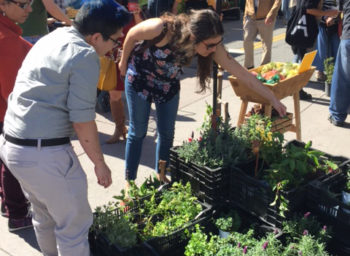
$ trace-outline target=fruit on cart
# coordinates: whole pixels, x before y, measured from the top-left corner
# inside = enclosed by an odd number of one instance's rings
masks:
[[[252,71],[251,72],[257,79],[264,83],[271,84],[275,84],[287,78],[293,77],[294,76],[298,74],[299,64],[292,63],[288,62],[287,63],[275,62],[271,62],[267,64],[262,66],[262,67]]]

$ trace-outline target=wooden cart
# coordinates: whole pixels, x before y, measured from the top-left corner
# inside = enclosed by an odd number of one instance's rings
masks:
[[[264,84],[262,85],[271,90],[278,99],[282,99],[288,96],[293,96],[294,101],[294,105],[295,123],[290,125],[289,129],[285,129],[285,131],[292,131],[296,133],[296,138],[301,141],[301,131],[300,112],[299,91],[307,84],[313,73],[316,67],[311,67],[311,68],[302,73],[300,73],[297,75],[281,81],[274,85]],[[236,95],[240,97],[242,101],[241,104],[239,116],[237,126],[239,126],[244,122],[244,118],[247,111],[247,107],[249,102],[253,102],[257,103],[264,104],[265,108],[265,115],[271,117],[272,106],[269,101],[262,97],[258,94],[244,85],[244,83],[235,77],[231,76],[229,78],[232,87]],[[260,67],[256,68],[250,71],[259,71]]]

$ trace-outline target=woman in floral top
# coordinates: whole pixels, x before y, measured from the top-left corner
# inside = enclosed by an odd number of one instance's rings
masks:
[[[170,148],[173,142],[175,122],[179,103],[179,94],[180,86],[179,77],[182,73],[181,67],[190,64],[193,56],[198,55],[197,75],[201,91],[206,89],[210,79],[213,59],[231,74],[242,80],[247,86],[268,99],[281,116],[285,115],[287,109],[274,95],[271,91],[262,86],[260,82],[237,62],[231,57],[222,44],[224,30],[219,17],[214,11],[206,9],[197,11],[192,11],[190,15],[181,14],[176,16],[168,13],[160,17],[146,20],[133,27],[128,33],[124,42],[123,53],[119,64],[121,75],[125,75],[125,89],[129,112],[129,129],[126,147],[126,173],[127,187],[130,180],[135,180],[140,159],[143,140],[146,135],[151,105],[154,101],[156,108],[158,136],[156,154],[156,170],[159,177],[158,163],[160,159],[168,162]]]

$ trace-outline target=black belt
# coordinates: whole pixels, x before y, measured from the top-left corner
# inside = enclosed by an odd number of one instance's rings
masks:
[[[68,137],[61,138],[47,139],[21,139],[13,137],[9,135],[5,134],[4,137],[6,140],[14,144],[24,146],[42,147],[51,146],[55,146],[62,145],[70,143],[70,138]]]

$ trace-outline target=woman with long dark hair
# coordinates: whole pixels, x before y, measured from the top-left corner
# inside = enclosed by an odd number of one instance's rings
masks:
[[[208,86],[211,74],[213,60],[219,64],[230,73],[240,79],[249,87],[268,99],[281,116],[286,113],[286,108],[267,88],[263,87],[259,81],[237,62],[233,59],[225,49],[222,43],[224,31],[220,18],[214,11],[207,9],[206,10],[192,11],[189,15],[181,14],[177,16],[167,13],[159,18],[149,19],[133,27],[129,32],[124,42],[123,53],[119,65],[121,74],[125,76],[125,89],[129,112],[129,129],[126,147],[126,181],[135,180],[140,159],[143,139],[146,135],[151,103],[154,102],[156,107],[158,136],[156,154],[156,170],[160,179],[158,167],[159,160],[164,160],[168,162],[170,148],[173,142],[175,121],[179,104],[180,76],[182,72],[182,67],[190,64],[193,56],[198,54],[198,62],[197,75],[200,87],[200,91],[204,91]],[[135,44],[139,41],[144,41],[140,44]]]

